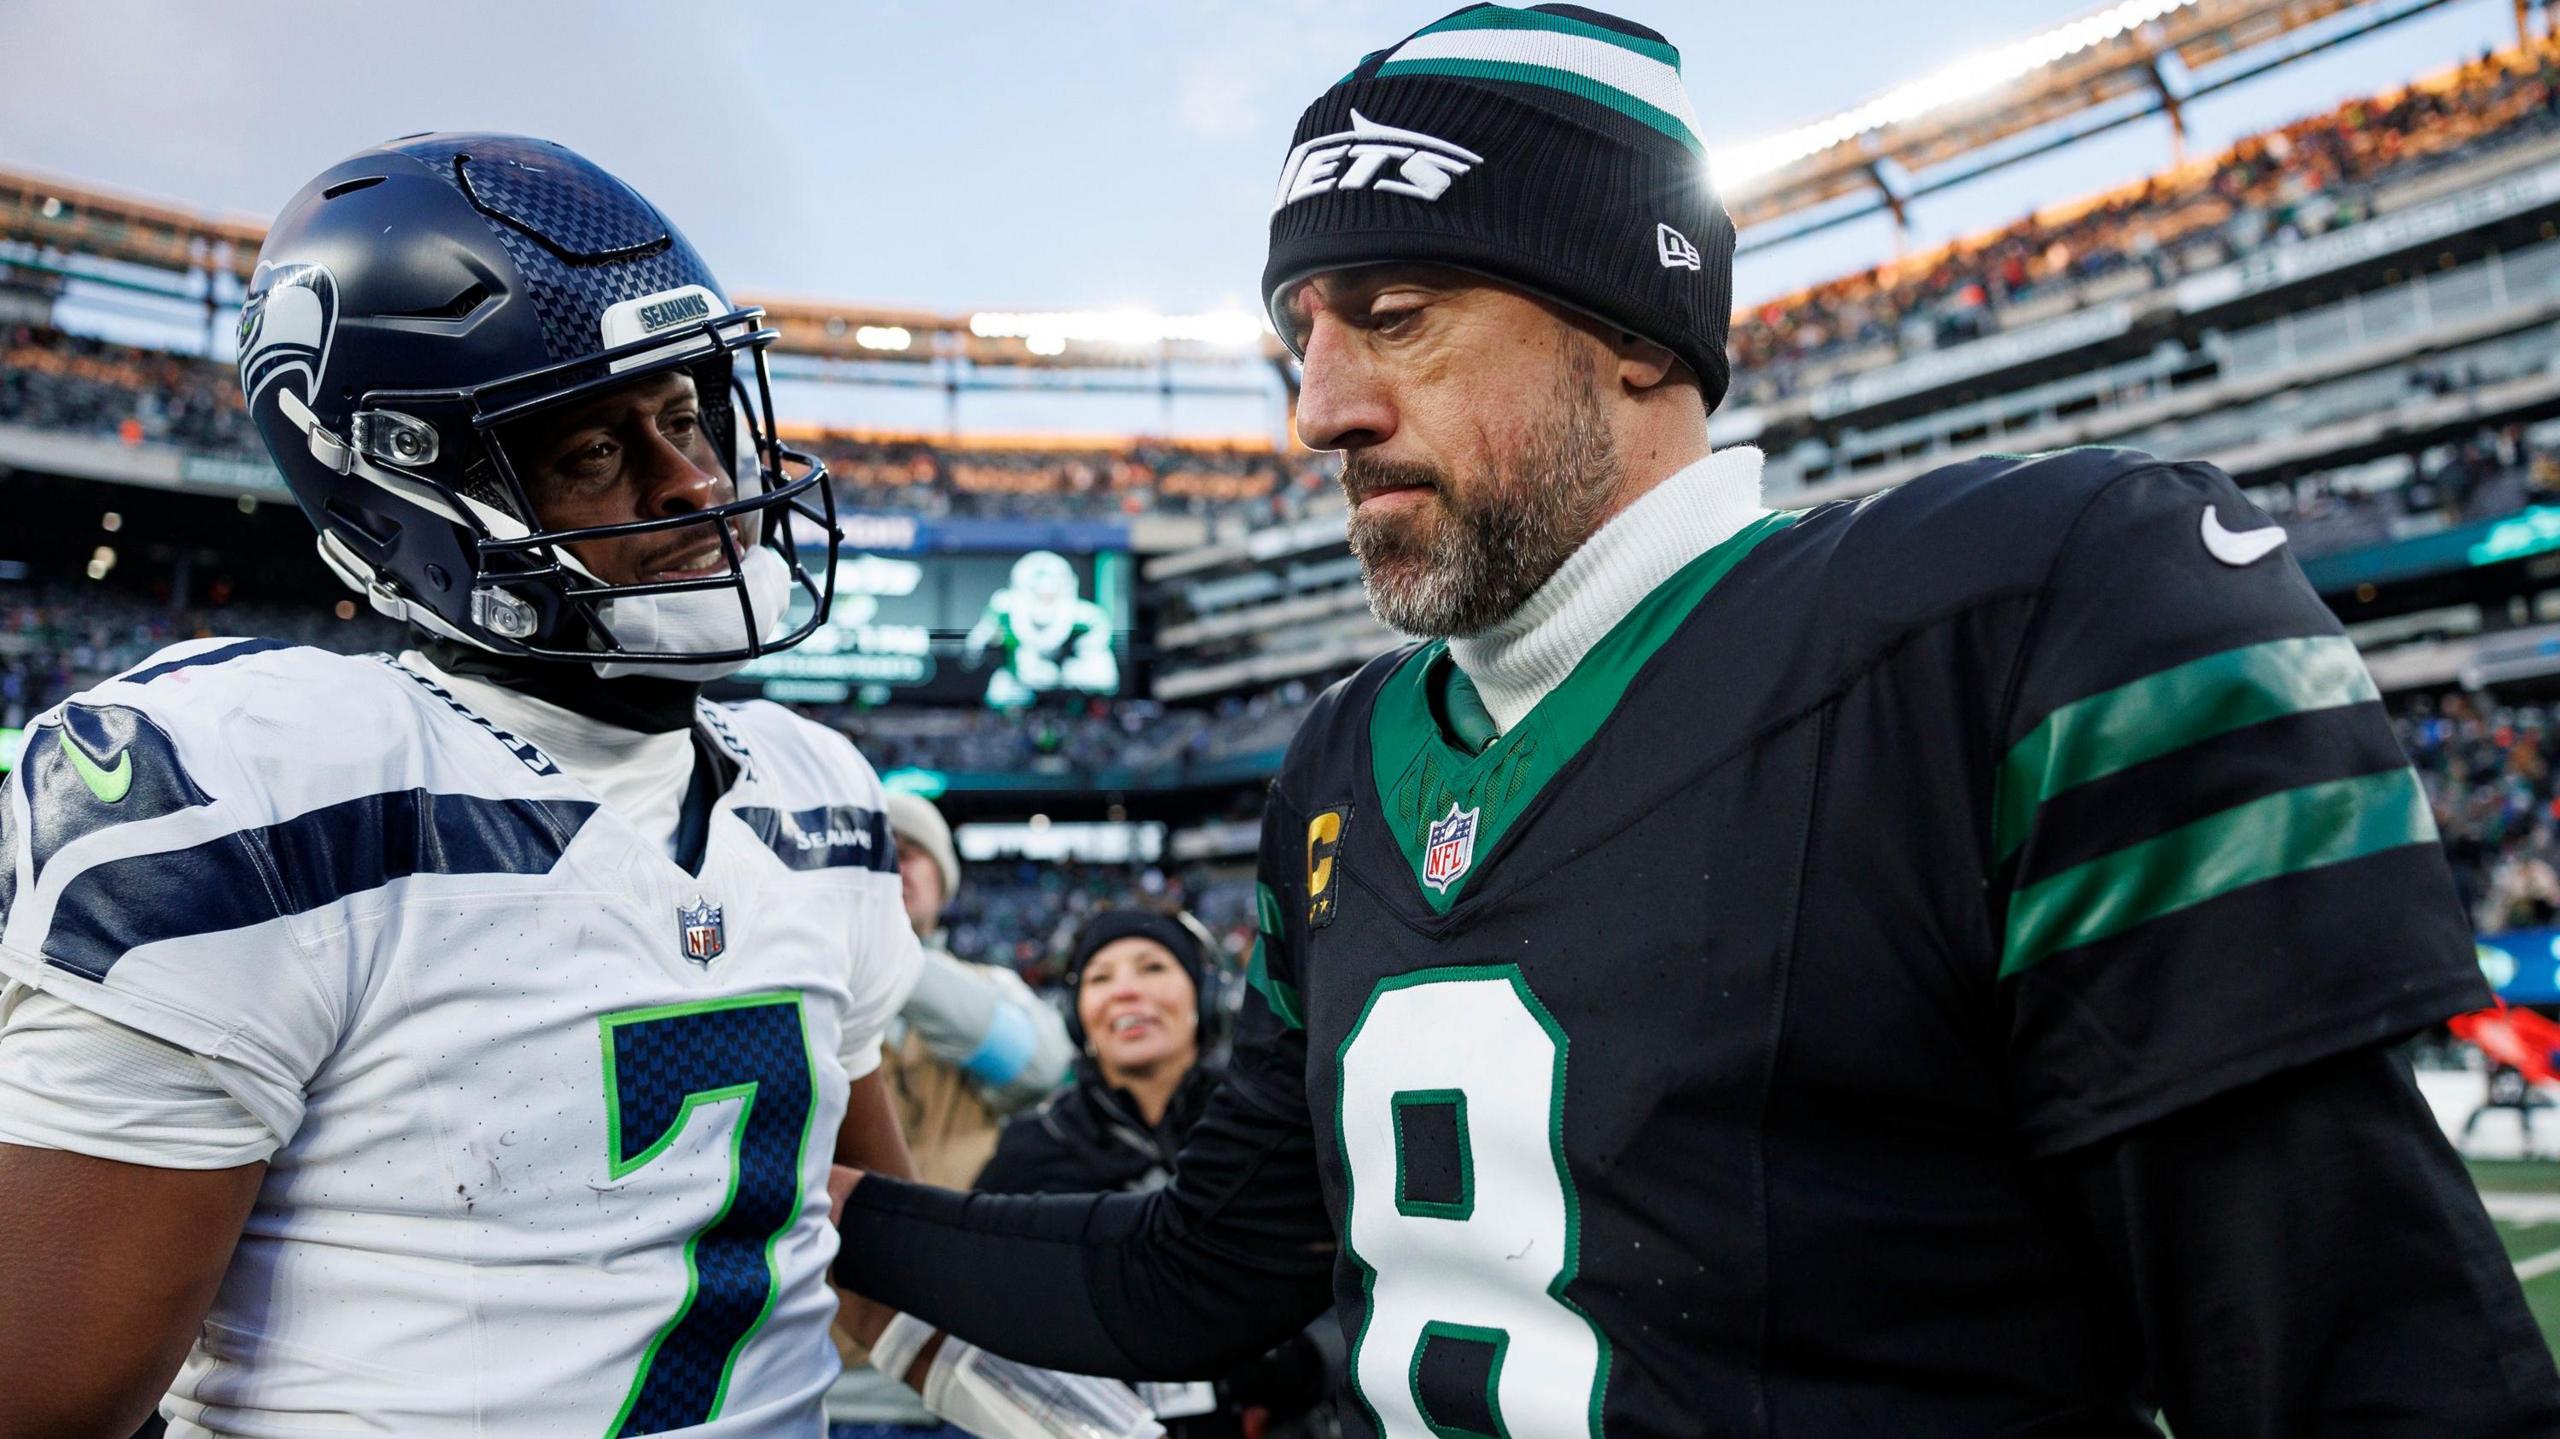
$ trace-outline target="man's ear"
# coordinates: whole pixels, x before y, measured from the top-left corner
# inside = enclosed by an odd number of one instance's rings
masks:
[[[1678,357],[1666,347],[1634,335],[1621,332],[1612,344],[1620,384],[1635,392],[1651,391],[1682,371]]]

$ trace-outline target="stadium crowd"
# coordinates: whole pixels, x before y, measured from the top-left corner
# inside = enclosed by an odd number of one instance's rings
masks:
[[[1331,462],[1318,457],[1251,450],[1136,443],[1122,450],[948,448],[922,439],[881,440],[820,436],[807,440],[838,478],[840,502],[855,509],[909,511],[932,519],[950,516],[1019,519],[1064,519],[1168,514],[1235,514],[1272,519],[1291,518],[1333,488]]]
[[[229,367],[165,352],[120,345],[39,326],[10,326],[0,350],[0,424],[119,437],[127,444],[161,443],[232,458],[259,459],[264,455],[244,408],[236,375]]]
[[[1083,700],[1066,707],[1045,706],[1026,710],[938,709],[820,710],[815,716],[851,734],[877,766],[886,769],[910,767],[986,773],[1164,775],[1189,767],[1248,756],[1271,755],[1284,748],[1315,694],[1304,681],[1294,681],[1246,696],[1226,696],[1204,706],[1168,706],[1151,699]]]
[[[2466,161],[2503,146],[2560,132],[2560,40],[2544,39],[2529,47],[2483,55],[2445,78],[2370,97],[2241,141],[2224,151],[2082,204],[2023,217],[2003,230],[1840,278],[1737,315],[1729,344],[1736,379],[1731,404],[1778,400],[1831,376],[1904,355],[1949,347],[1996,331],[2019,308],[2122,271],[2141,270],[2154,285],[2222,264],[2269,243],[2320,234],[2370,217],[2378,190],[2457,156]]]
[[[844,507],[946,517],[1058,520],[1123,519],[1144,514],[1239,515],[1249,520],[1290,519],[1333,490],[1330,459],[1255,449],[1138,442],[1117,448],[945,446],[923,438],[878,441],[820,433],[795,437],[827,460]],[[230,366],[25,324],[8,328],[0,353],[0,424],[117,438],[129,445],[167,444],[201,454],[252,461],[264,459]]]
[[[327,609],[236,603],[175,607],[147,595],[105,584],[0,586],[0,727],[19,727],[34,715],[90,685],[136,665],[161,648],[189,639],[217,636],[257,636],[351,653],[397,650],[405,645],[400,628],[349,601],[340,614]]]
[[[2560,762],[2560,709],[2540,704],[2500,705],[2487,696],[2454,692],[2408,697],[2394,704],[2400,737],[2425,784],[2464,901],[2480,934],[2560,923],[2560,790],[2555,790],[2555,762]]]
[[[2560,454],[2532,442],[2522,424],[2482,428],[2460,443],[2434,447],[2405,459],[2405,472],[2381,484],[2348,486],[2328,474],[2277,480],[2251,488],[2252,497],[2287,528],[2292,549],[2305,559],[2386,543],[2453,526],[2504,517],[2534,505],[2560,503]]]
[[[1949,347],[2069,306],[2074,291],[2129,270],[2158,285],[2272,243],[2321,233],[2369,218],[2381,189],[2449,161],[2560,133],[2560,39],[2481,56],[2446,76],[2339,106],[2089,201],[2024,217],[2000,231],[1839,278],[1737,315],[1728,345],[1734,359],[1733,405],[1770,401],[1898,356]],[[819,433],[800,438],[827,458],[848,505],[935,517],[1114,518],[1159,512],[1289,518],[1331,493],[1331,462],[1313,457],[1138,442],[1124,447],[989,448]],[[129,443],[163,442],[250,460],[259,454],[227,366],[19,325],[0,349],[0,422],[119,436]]]

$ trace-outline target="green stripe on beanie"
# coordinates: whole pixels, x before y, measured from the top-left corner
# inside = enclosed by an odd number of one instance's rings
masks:
[[[1670,46],[1564,15],[1486,5],[1429,25],[1388,52],[1376,74],[1444,74],[1543,85],[1598,102],[1634,116],[1703,155],[1704,148],[1682,78],[1677,52]]]
[[[1435,75],[1508,81],[1544,85],[1604,104],[1665,133],[1704,159],[1704,146],[1678,115],[1654,107],[1634,96],[1570,71],[1527,63],[1479,59],[1447,58],[1391,61],[1381,68],[1380,76]]]
[[[1677,72],[1680,62],[1676,48],[1663,41],[1575,17],[1565,7],[1510,9],[1495,5],[1480,5],[1456,12],[1417,31],[1415,37],[1456,31],[1485,30],[1543,31],[1598,40],[1665,64]]]

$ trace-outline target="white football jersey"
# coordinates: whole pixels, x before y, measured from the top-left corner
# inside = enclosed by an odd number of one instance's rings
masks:
[[[817,1435],[821,1395],[839,1369],[824,1274],[837,1245],[824,1185],[851,1078],[865,1072],[917,969],[878,779],[846,739],[767,703],[700,707],[700,723],[741,771],[714,810],[699,874],[688,872],[529,745],[398,662],[252,641],[193,641],[77,696],[33,725],[0,809],[0,972],[249,1075],[239,1097],[283,1137],[209,1318],[164,1407],[180,1434]]]

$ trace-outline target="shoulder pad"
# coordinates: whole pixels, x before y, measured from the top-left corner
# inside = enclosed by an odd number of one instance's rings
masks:
[[[1366,662],[1360,669],[1327,687],[1314,701],[1292,740],[1280,771],[1284,781],[1303,772],[1303,765],[1320,762],[1325,756],[1346,754],[1345,742],[1358,738],[1350,727],[1364,726],[1376,692],[1425,642],[1413,642],[1397,647]]]
[[[757,699],[730,704],[703,703],[698,710],[707,728],[746,766],[789,789],[808,789],[812,798],[880,806],[885,792],[876,772],[848,736],[770,701]]]
[[[350,723],[350,715],[378,708],[398,717],[406,705],[381,660],[258,639],[217,638],[182,642],[73,696],[30,726],[26,750],[46,761],[23,779],[33,795],[58,781],[76,789],[97,778],[82,761],[90,757],[119,761],[130,751],[135,767],[123,781],[137,789],[117,810],[130,818],[145,794],[172,795],[201,785],[222,792],[239,788],[232,777],[276,771],[281,777],[279,804],[344,797],[303,793],[347,781],[405,743],[415,728],[405,721]],[[82,742],[78,756],[61,749],[65,733]]]
[[[326,650],[265,639],[221,637],[183,641],[158,651],[142,663],[102,681],[75,699],[112,695],[119,700],[173,710],[259,711],[263,700],[272,709],[283,692],[304,691],[347,682],[348,673],[359,667],[370,668],[377,662]],[[139,691],[145,698],[130,698],[124,691]]]
[[[2107,488],[2126,476],[2160,468],[2163,463],[2138,450],[2087,446],[2037,455],[1994,455],[1943,467],[1879,494],[1844,506],[1848,518],[1835,529],[1831,557],[1840,578],[1861,590],[1877,613],[1917,621],[1996,594],[2039,587],[2083,512]]]

